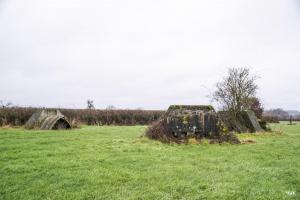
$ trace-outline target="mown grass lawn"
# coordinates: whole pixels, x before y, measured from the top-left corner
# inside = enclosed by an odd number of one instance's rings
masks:
[[[140,138],[146,128],[142,126],[126,127],[86,127],[69,131],[29,131],[21,129],[4,128],[0,129],[0,199],[158,199],[281,199],[300,199],[300,124],[289,126],[285,124],[273,125],[274,130],[282,129],[282,134],[249,134],[241,135],[242,139],[251,139],[257,142],[253,144],[232,145],[226,144],[220,145],[216,144],[212,145],[207,144],[169,145]]]

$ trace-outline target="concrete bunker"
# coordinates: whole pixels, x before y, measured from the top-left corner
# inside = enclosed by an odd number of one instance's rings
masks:
[[[33,129],[52,130],[61,130],[70,129],[71,127],[70,123],[66,120],[65,116],[58,110],[56,111],[42,110],[33,114],[27,122],[26,121],[25,128],[29,129]]]
[[[235,116],[226,111],[222,111],[218,112],[218,115],[219,117],[222,121],[229,131],[234,131],[240,133],[250,132],[251,133],[263,131],[263,128],[261,127],[259,122],[253,111],[249,110],[239,111]]]
[[[219,133],[218,122],[218,118],[217,114],[212,106],[194,105],[172,105],[168,109],[163,118],[167,127],[172,133],[176,138],[183,139],[192,135],[197,138],[210,137]]]
[[[234,132],[255,132],[263,130],[260,125],[253,111],[242,111],[237,116],[233,116],[228,112],[216,112],[212,106],[206,105],[171,105],[167,111],[161,119],[148,128],[145,134],[148,138],[161,141],[162,142],[173,142],[180,143],[188,141],[189,138],[193,138],[201,140],[203,138],[207,138],[214,142],[228,142],[237,144],[241,143]]]

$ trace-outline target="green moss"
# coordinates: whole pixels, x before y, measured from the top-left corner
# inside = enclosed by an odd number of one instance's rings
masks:
[[[205,110],[209,111],[214,110],[213,106],[209,105],[171,105],[169,108],[169,110],[174,110],[178,109],[183,110],[183,109],[190,110]]]
[[[189,119],[189,116],[185,115],[183,118],[182,123],[184,124],[188,124],[189,122],[188,123]]]

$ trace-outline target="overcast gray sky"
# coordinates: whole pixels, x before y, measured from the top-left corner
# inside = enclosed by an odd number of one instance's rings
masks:
[[[171,104],[207,104],[211,102],[207,96],[216,84],[226,73],[228,67],[250,67],[254,73],[261,77],[258,82],[260,89],[259,94],[267,108],[281,107],[287,109],[300,109],[300,0],[211,0],[207,1],[191,0],[153,0],[149,1],[137,0],[0,0],[0,99],[20,105],[79,108],[86,107],[86,99],[93,99],[97,108],[104,108],[110,104],[123,108],[165,109]]]

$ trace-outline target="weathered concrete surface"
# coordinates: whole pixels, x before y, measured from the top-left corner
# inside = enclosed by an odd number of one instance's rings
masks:
[[[212,106],[180,105],[173,105],[169,107],[169,108],[163,118],[169,130],[173,133],[175,137],[182,138],[193,134],[197,137],[206,137],[218,134],[219,130],[217,125],[218,123],[218,118],[216,112]]]
[[[70,129],[71,127],[69,123],[65,118],[64,115],[61,114],[60,111],[55,111],[57,112],[51,111],[43,110],[33,114],[30,119],[29,119],[25,125],[25,128],[30,129],[36,129],[49,130],[53,130]]]

